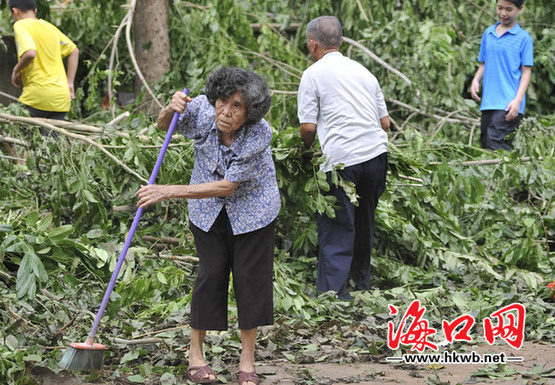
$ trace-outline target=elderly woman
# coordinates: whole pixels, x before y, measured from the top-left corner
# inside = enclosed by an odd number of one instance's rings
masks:
[[[187,378],[196,383],[212,383],[217,381],[216,375],[204,361],[203,342],[207,330],[227,330],[228,324],[227,305],[229,276],[232,271],[242,348],[239,366],[239,384],[254,385],[260,383],[254,368],[254,356],[257,327],[273,323],[273,288],[274,222],[280,209],[280,199],[270,145],[272,136],[271,129],[263,117],[269,110],[271,99],[267,84],[260,76],[242,69],[225,67],[216,71],[207,81],[205,94],[192,99],[181,92],[176,92],[169,105],[160,112],[157,122],[159,129],[167,130],[175,111],[181,113],[176,129],[185,136],[194,140],[194,167],[189,185],[156,185],[142,186],[137,193],[140,208],[171,198],[188,199],[190,227],[194,237],[199,263],[198,275],[193,289],[190,315],[191,341]]]

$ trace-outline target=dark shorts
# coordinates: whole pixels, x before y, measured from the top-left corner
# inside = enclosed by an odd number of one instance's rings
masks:
[[[31,117],[38,118],[45,118],[57,120],[65,120],[67,112],[48,111],[37,109],[27,105],[23,104],[25,108],[29,111]],[[58,134],[41,127],[40,131],[43,136],[51,136],[56,139],[58,138]]]
[[[41,118],[45,118],[59,120],[64,120],[66,116],[67,112],[46,111],[44,110],[37,109],[27,105],[23,105],[30,113],[31,117]]]
[[[273,265],[275,241],[274,236],[274,222],[263,228],[245,234],[233,235],[230,222],[224,207],[209,232],[205,232],[190,223],[190,228],[193,234],[199,262],[199,268],[192,295],[190,321],[191,327],[200,330],[228,330],[228,294],[230,271],[233,277],[233,287],[237,304],[238,322],[240,330],[249,330],[259,326],[273,324]]]
[[[507,112],[502,110],[482,110],[481,127],[481,147],[495,150],[502,149],[510,151],[512,148],[513,137],[507,138],[507,137],[515,132],[520,123],[523,114],[520,114],[510,122],[505,119]]]

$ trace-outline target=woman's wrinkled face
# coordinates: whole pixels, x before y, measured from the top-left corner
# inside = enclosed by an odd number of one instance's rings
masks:
[[[246,120],[247,114],[246,104],[242,96],[238,90],[237,92],[229,96],[228,100],[217,99],[215,105],[216,115],[215,117],[217,126],[220,131],[224,133],[232,133],[240,128]]]

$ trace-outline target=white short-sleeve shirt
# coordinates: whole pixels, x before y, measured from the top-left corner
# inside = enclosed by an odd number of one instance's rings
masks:
[[[317,136],[326,159],[320,170],[329,171],[335,166],[341,164],[351,166],[365,162],[387,151],[387,135],[381,126],[380,119],[388,115],[386,104],[379,84],[374,75],[359,63],[344,56],[337,51],[327,54],[304,71],[299,87],[298,98],[298,115],[300,123],[312,123],[317,125]]]

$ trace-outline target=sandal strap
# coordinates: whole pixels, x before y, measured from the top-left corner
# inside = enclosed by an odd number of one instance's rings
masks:
[[[204,377],[207,375],[213,375],[216,379],[217,377],[216,373],[207,365],[203,365],[205,366],[192,366],[188,367],[187,372],[190,378],[196,381],[205,380],[209,379]],[[217,380],[212,380],[215,381]]]
[[[241,385],[246,382],[252,382],[258,385],[260,381],[258,376],[255,371],[249,372],[239,371],[239,384]]]

